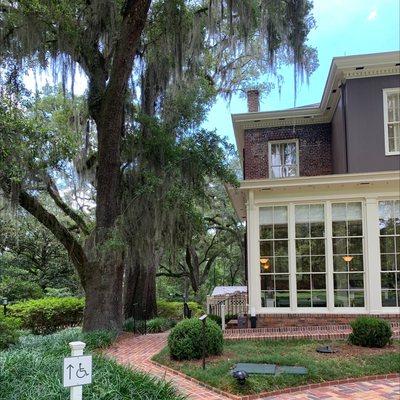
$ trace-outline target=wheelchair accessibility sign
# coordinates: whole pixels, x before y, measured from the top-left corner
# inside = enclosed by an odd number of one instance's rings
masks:
[[[92,356],[88,356],[73,356],[64,358],[63,369],[63,387],[71,387],[84,385],[92,383]]]

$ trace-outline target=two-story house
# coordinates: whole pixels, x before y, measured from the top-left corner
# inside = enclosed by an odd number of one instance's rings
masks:
[[[346,322],[358,314],[376,314],[391,319],[399,318],[400,293],[400,52],[374,54],[333,58],[321,103],[279,111],[259,111],[259,93],[255,90],[248,92],[248,113],[232,115],[235,136],[243,170],[243,178],[239,189],[229,192],[238,215],[247,223],[247,270],[249,306],[259,317],[259,326],[287,324],[288,319],[310,324]]]

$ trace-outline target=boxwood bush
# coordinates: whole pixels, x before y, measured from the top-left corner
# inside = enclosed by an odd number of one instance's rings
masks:
[[[373,317],[361,316],[356,319],[350,323],[352,328],[352,332],[349,336],[349,340],[352,344],[367,347],[376,347],[381,348],[388,344],[392,335],[392,331],[390,323],[387,321],[379,318]]]
[[[48,334],[64,328],[78,325],[83,321],[84,299],[70,297],[68,298],[46,298],[35,300],[31,300],[17,303],[9,307],[9,314],[20,319],[22,323],[22,328],[31,330],[35,334]]]
[[[178,323],[172,330],[168,338],[168,343],[170,354],[173,359],[180,360],[198,359],[202,357],[203,342],[202,327],[202,322],[196,318],[186,319]],[[222,331],[216,322],[211,320],[206,320],[206,355],[218,355],[222,353],[223,349],[223,336]]]
[[[18,341],[19,334],[19,330],[21,327],[21,321],[15,318],[7,317],[0,316],[0,350],[7,348],[9,345],[14,344]]]

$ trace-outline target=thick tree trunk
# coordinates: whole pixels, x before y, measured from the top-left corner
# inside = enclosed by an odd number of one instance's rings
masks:
[[[125,273],[124,286],[124,314],[125,318],[133,317],[137,319],[150,319],[157,316],[156,291],[156,272],[160,257],[156,252],[152,261],[149,265],[138,262],[139,258],[137,257],[131,260],[131,264],[127,266]]]
[[[94,104],[90,108],[92,116],[96,122],[98,138],[98,143],[96,183],[97,194],[96,199],[96,225],[94,240],[89,246],[90,260],[95,260],[86,271],[86,304],[83,327],[85,331],[100,329],[112,329],[121,330],[123,319],[122,301],[123,279],[123,268],[122,251],[112,250],[109,242],[112,237],[120,211],[120,202],[121,190],[120,186],[121,142],[124,126],[124,107],[128,80],[132,71],[135,53],[146,21],[151,0],[136,0],[127,2],[123,11],[123,18],[113,58],[108,82],[105,91],[100,87],[91,86],[91,98]]]
[[[87,331],[100,330],[113,330],[120,331],[123,323],[122,312],[122,294],[123,264],[119,261],[115,263],[102,265],[88,265],[88,271],[97,271],[94,273],[88,273],[86,280],[86,286],[85,290],[86,296],[86,305],[84,313],[84,317],[83,330]]]

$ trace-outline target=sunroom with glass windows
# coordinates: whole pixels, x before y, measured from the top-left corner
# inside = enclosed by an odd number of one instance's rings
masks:
[[[371,174],[352,174],[323,177],[292,178],[241,183],[247,195],[248,253],[248,278],[250,306],[262,314],[275,313],[386,313],[397,312],[400,304],[400,202],[398,198],[399,176],[393,172]]]

